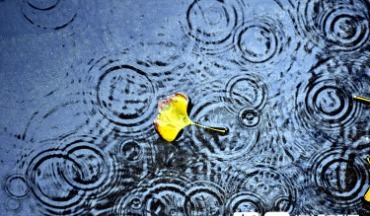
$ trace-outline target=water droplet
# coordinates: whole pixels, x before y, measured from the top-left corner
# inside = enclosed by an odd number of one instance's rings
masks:
[[[143,155],[143,150],[139,143],[138,143],[134,140],[125,140],[121,145],[121,153],[122,153],[124,158],[128,161],[136,161],[142,159]]]
[[[16,174],[8,177],[7,178],[5,182],[5,189],[8,194],[9,195],[14,198],[17,199],[21,199],[27,197],[28,193],[29,195],[30,189],[27,180],[21,175]]]
[[[260,120],[260,116],[258,112],[254,110],[248,109],[250,108],[244,108],[246,109],[241,110],[239,114],[239,118],[240,118],[243,124],[244,125],[248,127],[254,127],[258,125]]]

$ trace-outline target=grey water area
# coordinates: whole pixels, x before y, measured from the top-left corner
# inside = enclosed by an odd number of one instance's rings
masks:
[[[366,159],[370,152],[370,103],[354,100],[355,95],[370,98],[370,17],[368,0],[159,0],[142,1],[138,0],[0,0],[0,215],[232,215],[236,212],[287,212],[291,215],[370,215],[370,203],[363,198],[370,186],[370,165]],[[194,126],[186,126],[173,142],[166,142],[156,131],[153,122],[158,114],[157,103],[178,92],[186,93],[189,98],[188,115],[193,121],[204,125],[229,129],[226,135]]]

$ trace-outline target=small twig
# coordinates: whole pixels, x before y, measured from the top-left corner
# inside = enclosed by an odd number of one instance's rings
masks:
[[[354,98],[355,99],[359,101],[370,103],[370,99],[368,98],[363,97],[361,96],[355,95]]]
[[[228,133],[227,132],[227,130],[225,129],[211,127],[207,126],[197,123],[193,122],[193,124],[199,127],[200,127],[210,130],[224,134]]]

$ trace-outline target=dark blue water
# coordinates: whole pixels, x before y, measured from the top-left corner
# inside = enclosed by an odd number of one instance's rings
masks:
[[[370,97],[370,2],[366,0],[256,0],[134,1],[112,0],[102,1],[80,0],[1,0],[0,5],[0,184],[0,214],[5,215],[229,215],[239,211],[265,213],[271,211],[286,211],[292,214],[351,214],[370,215],[370,204],[362,198],[370,186],[370,166],[365,159],[370,153],[370,105],[353,99],[354,94]],[[186,127],[174,142],[168,143],[156,133],[153,122],[157,114],[157,103],[175,92],[185,92],[190,98],[189,116],[192,120],[207,125],[227,128],[230,132],[224,136],[193,126]]]

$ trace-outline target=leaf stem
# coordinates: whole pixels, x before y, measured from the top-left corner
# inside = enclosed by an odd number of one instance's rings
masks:
[[[356,95],[355,94],[354,99],[364,102],[370,103],[370,99],[368,98],[367,98],[360,96]]]
[[[210,130],[224,134],[226,134],[228,132],[227,129],[223,129],[206,126],[195,122],[193,122],[193,124],[199,127],[200,127]]]

